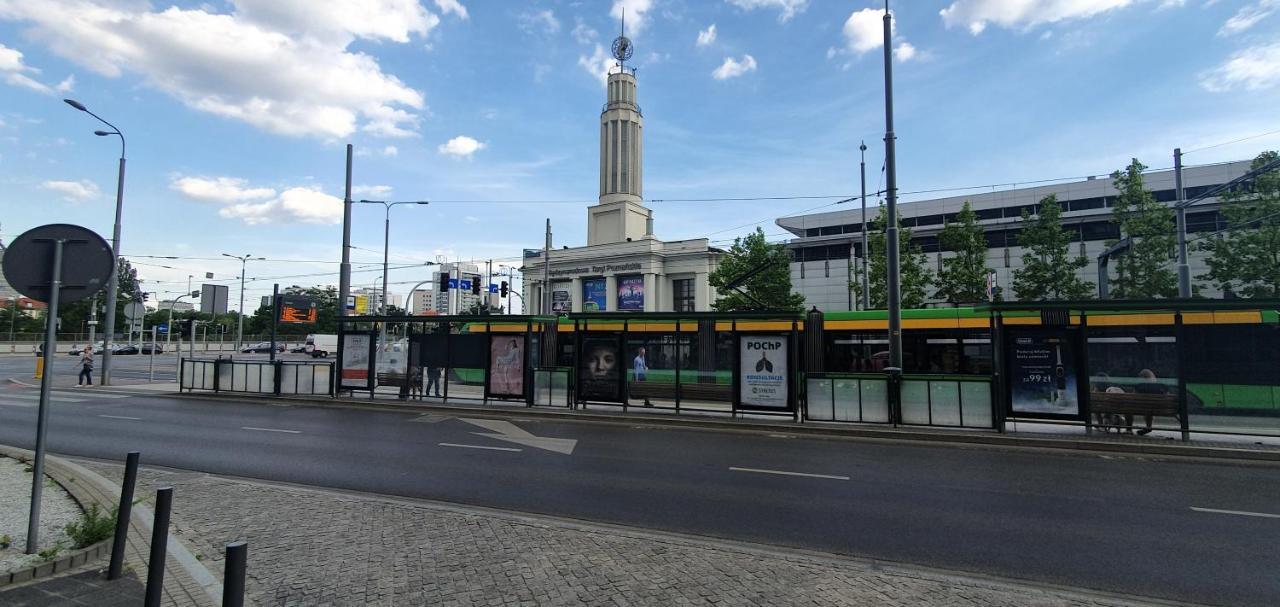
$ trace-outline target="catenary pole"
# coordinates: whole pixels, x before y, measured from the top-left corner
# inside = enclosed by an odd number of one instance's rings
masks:
[[[347,316],[347,302],[350,295],[350,257],[352,194],[352,172],[353,144],[347,144],[346,149],[345,191],[343,205],[343,237],[340,266],[338,316]]]
[[[885,132],[887,215],[886,235],[887,269],[887,290],[889,342],[889,366],[901,370],[903,361],[902,356],[900,294],[900,272],[898,220],[897,214],[896,151],[893,117],[892,56],[891,40],[892,22],[888,0],[886,0],[883,21],[883,42],[884,50],[886,134]]]
[[[545,245],[543,275],[542,292],[539,300],[541,308],[540,313],[545,315],[550,313],[551,307],[550,270],[550,260],[549,256],[552,245],[552,238],[551,223],[548,217],[546,223]]]
[[[865,152],[867,147],[863,141],[859,148],[861,154],[860,169],[861,193],[861,243],[862,247],[861,264],[861,298],[862,310],[870,310],[869,297],[868,256],[869,256],[868,243],[866,209],[866,191]]]
[[[1186,229],[1186,211],[1184,202],[1185,198],[1182,170],[1182,153],[1180,148],[1174,148],[1174,168],[1176,195],[1177,203],[1175,204],[1176,216],[1178,261],[1177,266],[1178,294],[1180,298],[1191,298],[1190,272],[1187,254]]]

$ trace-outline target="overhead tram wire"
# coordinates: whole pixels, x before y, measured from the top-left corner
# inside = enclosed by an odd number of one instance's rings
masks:
[[[1184,156],[1188,154],[1205,150],[1212,149],[1263,137],[1271,135],[1280,134],[1280,129],[1270,131],[1228,141],[1201,147],[1181,152]]]

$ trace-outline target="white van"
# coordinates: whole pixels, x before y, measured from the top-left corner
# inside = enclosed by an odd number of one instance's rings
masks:
[[[338,346],[338,336],[329,334],[313,334],[307,336],[305,344],[305,352],[314,358],[318,358],[327,357],[331,352],[336,354]]]

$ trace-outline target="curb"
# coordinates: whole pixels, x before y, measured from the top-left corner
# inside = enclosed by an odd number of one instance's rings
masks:
[[[166,604],[214,606],[222,603],[222,585],[218,578],[200,563],[185,545],[170,532],[168,539],[164,592]],[[109,512],[118,506],[119,488],[98,474],[66,459],[45,454],[46,474],[65,489],[84,508],[90,504],[95,504]],[[126,558],[126,567],[130,560],[148,567],[150,539],[152,530],[153,514],[145,504],[136,501],[130,519],[130,530]],[[33,451],[0,444],[0,454],[17,459],[21,458],[32,459],[34,455]],[[113,540],[105,540],[108,551]]]
[[[0,575],[0,593],[8,586],[20,584],[60,574],[109,556],[113,542],[111,538],[82,549],[69,553],[65,556],[54,560],[45,562],[26,569],[15,571]]]
[[[1075,438],[1022,437],[978,431],[945,431],[899,428],[888,429],[854,425],[837,427],[815,422],[786,424],[768,421],[734,421],[685,417],[568,411],[531,407],[498,408],[487,406],[432,404],[397,404],[385,401],[329,400],[301,397],[244,394],[184,393],[164,393],[167,397],[244,402],[256,401],[391,412],[439,412],[505,419],[519,417],[615,424],[661,426],[698,430],[802,435],[817,438],[895,442],[911,441],[950,446],[985,446],[1001,448],[1023,448],[1213,459],[1257,463],[1280,463],[1280,450],[1259,450],[1201,446],[1121,443]]]

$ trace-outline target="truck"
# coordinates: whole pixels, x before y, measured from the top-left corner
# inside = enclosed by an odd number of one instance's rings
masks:
[[[331,352],[336,354],[338,346],[338,336],[330,334],[312,334],[306,336],[305,347],[305,352],[313,358],[320,358],[327,357]]]

